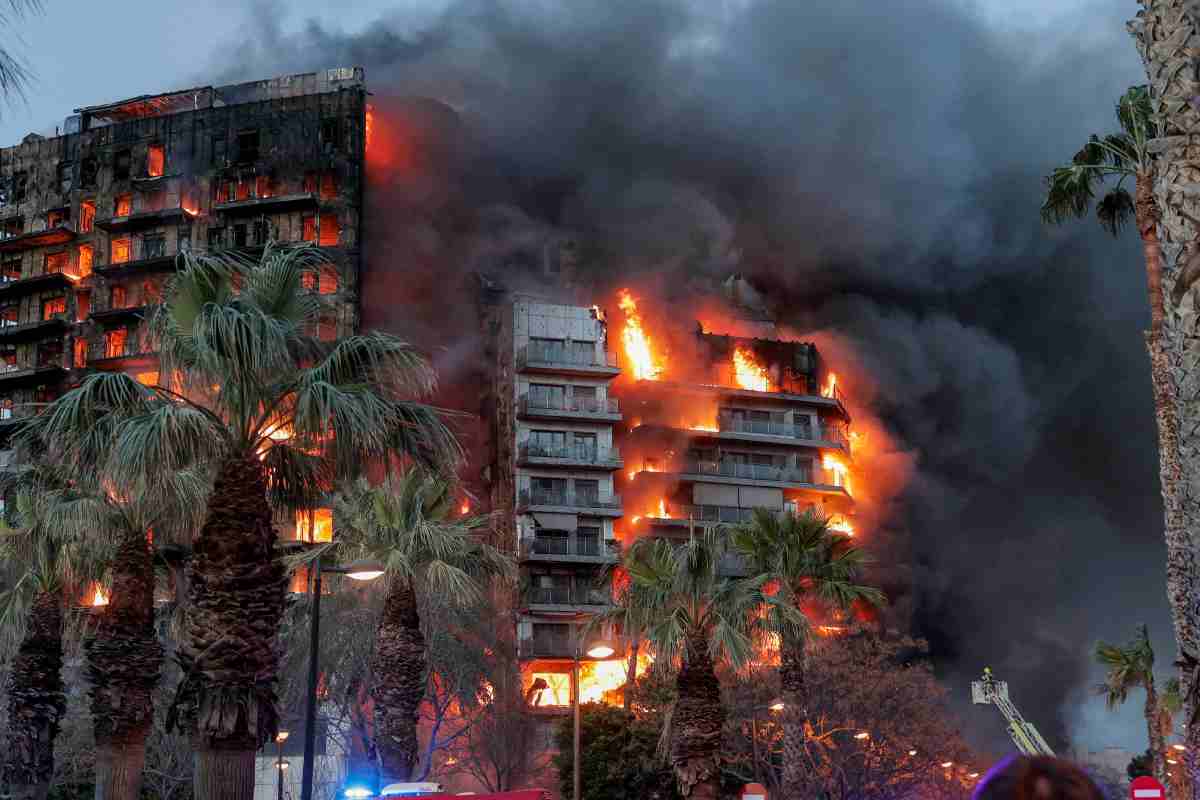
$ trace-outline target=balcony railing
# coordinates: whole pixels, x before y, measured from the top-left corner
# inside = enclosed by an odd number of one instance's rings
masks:
[[[535,490],[525,489],[520,492],[519,496],[520,504],[524,506],[552,506],[591,509],[606,509],[621,510],[621,498],[616,495],[586,492]]]
[[[554,400],[523,394],[520,399],[520,409],[522,413],[546,411],[592,415],[616,415],[620,413],[618,401],[613,398],[603,399],[580,397],[563,398],[558,400]]]
[[[562,556],[603,557],[614,560],[620,558],[620,542],[613,540],[602,540],[597,536],[577,537],[559,536],[536,536],[522,538],[522,552],[527,555],[555,555]]]
[[[693,474],[767,481],[784,482],[812,483],[812,470],[808,468],[753,464],[728,461],[702,461],[690,460],[684,462],[681,472]]]
[[[529,441],[521,443],[518,454],[521,459],[532,458],[547,458],[588,464],[620,466],[621,462],[619,451],[614,448],[604,448],[576,445],[570,445],[559,447],[545,445]]]
[[[546,605],[607,605],[610,601],[610,595],[606,590],[589,586],[577,586],[562,585],[549,587],[541,586],[530,587],[527,594],[529,604]]]
[[[597,352],[594,347],[586,349],[573,349],[552,345],[546,345],[530,342],[518,352],[518,366],[538,365],[614,369],[619,367],[617,356],[612,352]]]
[[[690,520],[700,523],[712,523],[735,524],[749,520],[753,514],[753,509],[723,506],[707,505],[667,504],[666,510],[670,518],[676,520]]]
[[[849,448],[849,439],[844,426],[837,424],[813,425],[754,420],[734,417],[730,415],[720,415],[719,426],[722,432],[777,436],[816,441],[828,441],[844,448]]]

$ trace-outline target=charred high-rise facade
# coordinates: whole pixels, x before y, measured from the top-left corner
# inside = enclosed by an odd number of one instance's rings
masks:
[[[357,330],[358,298],[367,106],[363,72],[358,68],[341,68],[226,86],[206,86],[77,109],[57,136],[28,135],[19,145],[0,149],[0,425],[4,434],[93,370],[121,370],[148,384],[161,382],[146,322],[180,253],[237,250],[253,254],[268,242],[315,242],[328,256],[332,266],[305,286],[322,300],[323,310],[314,333],[331,338]]]

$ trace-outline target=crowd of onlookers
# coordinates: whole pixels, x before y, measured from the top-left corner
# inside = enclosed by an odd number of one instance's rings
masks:
[[[974,800],[1106,800],[1100,789],[1081,768],[1066,760],[1050,757],[1013,756],[1003,760],[993,767],[980,783],[974,794]]]

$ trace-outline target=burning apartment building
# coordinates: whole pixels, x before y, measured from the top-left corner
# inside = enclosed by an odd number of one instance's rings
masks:
[[[0,436],[6,437],[22,418],[37,412],[92,370],[121,370],[148,384],[162,383],[146,323],[181,252],[211,253],[233,248],[252,255],[269,242],[313,242],[327,253],[332,265],[305,287],[323,300],[324,311],[313,332],[325,339],[356,332],[367,110],[364,76],[360,68],[340,68],[233,85],[199,87],[77,109],[54,138],[30,134],[18,145],[0,149]],[[326,512],[308,518],[308,537],[328,538],[331,531]]]
[[[520,555],[522,578],[515,625],[529,704],[547,711],[566,710],[571,700],[571,672],[587,623],[612,603],[612,574],[624,546],[641,537],[686,538],[694,528],[745,521],[757,508],[779,513],[815,510],[832,520],[833,527],[852,534],[851,449],[850,419],[836,380],[812,343],[780,340],[770,319],[747,313],[726,327],[743,335],[717,334],[694,322],[652,333],[628,290],[610,298],[611,314],[600,305],[564,305],[486,285],[482,306],[491,376],[484,413],[491,429],[492,451],[488,472],[493,508],[500,513],[502,543]],[[628,674],[623,652],[615,661],[595,661],[582,654],[580,699],[618,703]],[[818,619],[824,632],[837,631],[839,619]],[[723,567],[735,573],[740,566],[731,558]],[[736,316],[738,303],[723,303]]]

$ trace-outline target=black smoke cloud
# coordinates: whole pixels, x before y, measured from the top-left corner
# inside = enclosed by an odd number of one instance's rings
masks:
[[[223,78],[242,80],[338,65],[363,65],[382,117],[414,132],[414,158],[372,177],[368,234],[373,281],[363,291],[376,319],[421,341],[442,344],[444,372],[470,374],[474,328],[469,303],[456,299],[477,269],[515,277],[538,263],[556,234],[578,238],[583,272],[602,285],[629,278],[678,288],[737,269],[768,290],[777,312],[797,330],[832,330],[851,343],[878,383],[873,409],[919,461],[896,524],[909,532],[919,630],[930,639],[971,732],[987,746],[1005,747],[998,716],[965,706],[966,682],[987,663],[1010,680],[1016,699],[1059,747],[1075,732],[1089,744],[1137,744],[1137,736],[1079,724],[1090,647],[1097,637],[1122,638],[1143,618],[1151,623],[1165,663],[1172,649],[1165,611],[1150,390],[1139,332],[1146,322],[1143,278],[1132,236],[1113,242],[1090,220],[1052,231],[1038,222],[1040,178],[1092,133],[1110,129],[1114,98],[1144,77],[1123,27],[1130,3],[1099,0],[1052,33],[997,30],[949,0],[841,0],[833,4],[770,0],[689,4],[681,0],[581,0],[567,4],[456,0],[438,11],[388,13],[359,34],[337,33],[313,23],[285,33],[283,6],[256,6],[252,36],[231,49],[242,57]],[[436,97],[459,112],[454,123],[428,105],[403,98]]]

